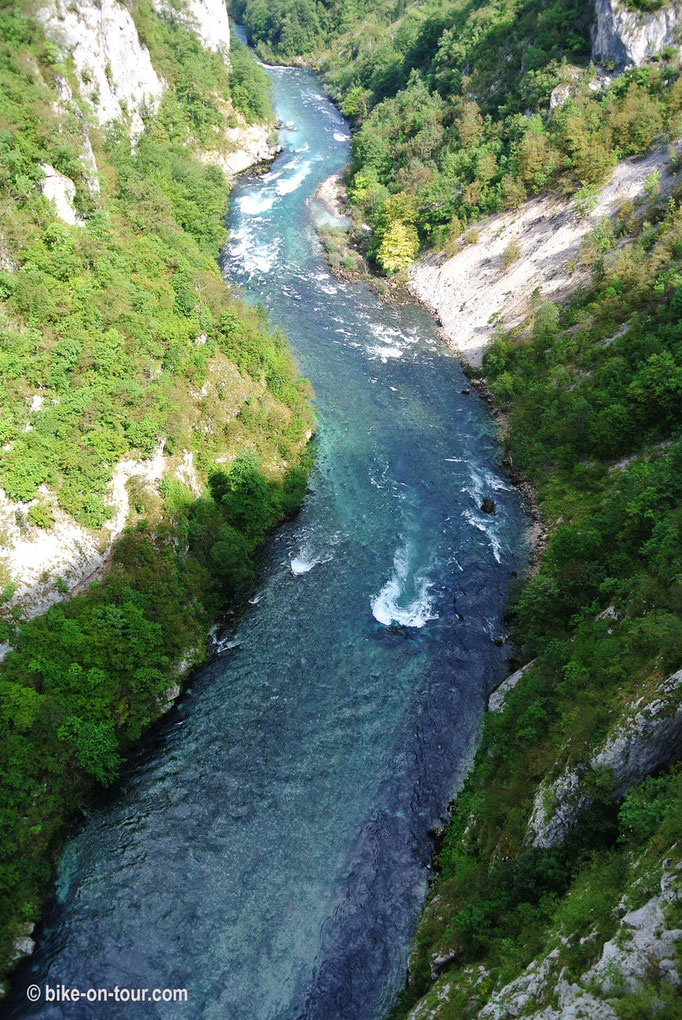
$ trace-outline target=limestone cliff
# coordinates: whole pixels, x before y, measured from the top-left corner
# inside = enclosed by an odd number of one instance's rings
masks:
[[[672,48],[679,54],[682,50],[679,30],[682,13],[682,5],[676,0],[656,11],[646,13],[630,10],[618,0],[596,0],[595,9],[596,18],[592,31],[592,55],[595,62],[605,63],[612,62],[617,69],[632,65],[638,66],[661,54],[665,49]]]
[[[57,46],[63,59],[70,56],[82,84],[82,92],[89,101],[100,126],[119,119],[128,119],[131,136],[137,138],[143,129],[141,113],[146,105],[153,109],[157,107],[163,91],[163,83],[155,71],[147,48],[141,43],[131,14],[127,7],[116,0],[85,0],[67,5],[58,0],[49,0],[38,12],[48,34]]]
[[[171,15],[177,17],[186,14],[187,23],[194,28],[204,47],[209,50],[221,53],[225,62],[229,63],[230,34],[229,21],[225,4],[222,0],[188,0],[185,10],[180,9],[174,0],[154,0],[154,9],[163,16]]]

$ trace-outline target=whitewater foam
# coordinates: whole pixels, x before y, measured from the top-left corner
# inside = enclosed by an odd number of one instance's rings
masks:
[[[404,352],[401,348],[387,346],[371,345],[366,348],[367,352],[373,359],[378,358],[385,364],[390,359],[398,359],[402,357]]]
[[[240,210],[247,215],[257,215],[272,208],[277,196],[266,196],[258,198],[250,195],[244,195],[238,199]]]
[[[240,647],[242,643],[239,638],[235,638],[227,640],[225,639],[219,640],[216,644],[216,650],[218,654]]]
[[[298,576],[307,573],[316,566],[330,561],[333,557],[332,553],[314,554],[308,549],[303,548],[299,552],[290,562],[290,568],[293,575]]]
[[[430,621],[438,618],[438,614],[434,610],[432,598],[430,593],[433,583],[425,570],[418,570],[410,580],[410,570],[411,546],[407,543],[395,552],[393,564],[394,568],[393,573],[377,595],[369,599],[374,618],[384,626],[399,625],[405,627],[421,629]],[[406,593],[412,588],[413,597],[406,600]]]
[[[304,163],[300,168],[293,176],[277,181],[276,186],[277,194],[281,196],[291,193],[297,190],[310,172],[311,168],[311,163]]]

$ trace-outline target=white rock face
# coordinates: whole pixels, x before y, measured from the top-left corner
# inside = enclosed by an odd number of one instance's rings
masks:
[[[72,180],[59,172],[53,167],[47,164],[41,164],[41,169],[44,175],[43,179],[40,183],[42,194],[49,200],[53,202],[58,216],[69,225],[82,225],[83,221],[77,214],[74,207],[75,186]]]
[[[16,930],[16,935],[13,942],[10,957],[10,962],[17,961],[23,957],[31,955],[35,947],[35,942],[31,937],[36,926],[30,922],[19,926]]]
[[[605,767],[611,769],[617,782],[614,792],[614,799],[622,796],[624,792],[656,769],[672,762],[681,756],[682,748],[682,669],[660,684],[655,700],[646,703],[641,699],[631,706],[630,711],[636,714],[623,720],[608,739],[593,761],[593,767]]]
[[[8,547],[3,557],[10,579],[17,583],[17,589],[8,606],[20,605],[27,620],[40,614],[65,597],[56,578],[62,577],[72,595],[92,581],[103,569],[114,541],[121,533],[127,522],[129,511],[129,499],[126,484],[133,477],[152,486],[159,482],[169,465],[161,444],[151,460],[141,462],[127,457],[117,463],[110,486],[107,501],[116,511],[98,535],[75,521],[58,507],[53,507],[54,524],[48,529],[22,527],[18,520],[24,519],[30,505],[9,500],[0,488],[0,527],[8,537]],[[46,488],[41,486],[41,497],[48,495]],[[0,652],[0,662],[6,652],[6,648]]]
[[[575,824],[581,811],[589,806],[590,798],[581,788],[581,775],[575,769],[570,769],[551,784],[541,783],[535,796],[528,828],[529,839],[534,847],[545,848],[557,846],[562,843],[567,834]]]
[[[682,16],[682,5],[675,0],[668,6],[648,14],[628,10],[616,0],[596,0],[595,8],[596,20],[592,30],[592,56],[595,61],[602,62],[612,61],[616,67],[622,68],[628,65],[642,65],[668,47],[673,47],[678,53],[682,52],[677,30]]]
[[[176,477],[191,490],[196,495],[200,495],[202,490],[197,474],[193,458],[193,452],[189,451],[184,451],[182,461],[176,469]]]
[[[178,683],[174,683],[164,691],[163,697],[163,701],[160,707],[161,714],[165,714],[175,703],[178,699],[181,693],[181,685]]]
[[[230,31],[226,6],[223,0],[187,0],[187,9],[190,25],[196,32],[205,48],[209,50],[221,53],[225,62],[229,65]],[[162,16],[167,16],[172,13],[173,17],[178,18],[178,9],[172,7],[167,0],[154,0],[153,6],[156,12]]]
[[[535,798],[528,828],[529,841],[536,847],[552,847],[560,844],[583,810],[591,804],[591,797],[580,780],[588,769],[609,769],[615,781],[612,797],[617,799],[652,772],[679,759],[682,755],[682,669],[660,683],[655,698],[645,703],[643,698],[627,708],[624,716],[586,767],[568,770],[550,785],[541,784]]]
[[[131,119],[130,130],[134,141],[144,128],[140,113],[146,103],[155,109],[158,105],[164,86],[153,68],[148,50],[141,43],[130,12],[126,6],[116,0],[75,0],[67,6],[60,0],[49,0],[39,13],[49,35],[57,44],[64,57],[71,55],[82,83],[81,91],[90,101],[101,125],[129,114]]]
[[[71,115],[75,117],[79,124],[81,136],[81,160],[91,193],[96,195],[100,192],[97,166],[90,138],[88,123],[78,103],[74,100],[72,90],[67,80],[61,76],[56,76],[55,87],[57,98],[55,109],[59,117]]]
[[[550,96],[550,110],[554,110],[563,105],[570,96],[574,95],[580,86],[580,75],[575,73],[569,73],[566,80],[562,82],[554,88]],[[610,82],[615,75],[610,75],[602,71],[596,78],[588,82],[587,87],[591,92],[599,92]]]
[[[518,683],[526,672],[531,668],[535,660],[532,660],[514,673],[507,677],[489,696],[487,705],[488,711],[494,712],[498,712],[502,711],[505,705],[508,694]]]
[[[621,200],[645,195],[645,178],[654,170],[660,170],[662,188],[667,191],[678,179],[664,174],[670,165],[665,150],[659,150],[639,160],[627,159],[616,166],[609,182],[603,187],[593,208],[580,219],[572,202],[547,196],[530,199],[515,210],[495,215],[476,227],[478,241],[462,246],[454,256],[430,255],[418,261],[411,269],[409,285],[418,298],[439,316],[448,341],[461,358],[473,367],[480,368],[483,355],[497,327],[512,328],[528,318],[532,293],[538,288],[544,301],[564,301],[587,279],[588,271],[580,267],[579,257],[583,237],[596,226],[604,216],[613,217]],[[504,264],[504,252],[510,244],[518,245],[522,254],[507,268]]]
[[[272,160],[278,149],[270,144],[268,139],[272,129],[266,124],[248,125],[244,119],[240,117],[240,123],[235,128],[227,128],[225,132],[228,142],[234,146],[234,150],[226,152],[198,152],[198,157],[203,163],[219,165],[229,180],[250,168]]]

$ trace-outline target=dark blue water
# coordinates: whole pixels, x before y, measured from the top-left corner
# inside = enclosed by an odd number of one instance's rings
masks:
[[[265,177],[242,180],[233,191],[225,277],[262,305],[292,340],[301,369],[314,385],[319,416],[318,455],[310,495],[298,520],[280,532],[267,549],[258,597],[219,659],[192,678],[191,690],[132,763],[114,795],[98,808],[68,846],[59,867],[56,902],[50,911],[34,958],[17,976],[16,996],[32,981],[87,987],[172,987],[188,989],[188,1005],[18,1005],[8,1015],[52,1017],[181,1017],[223,1020],[369,1020],[384,1014],[404,977],[411,936],[425,894],[431,845],[427,832],[443,815],[478,728],[486,694],[503,675],[505,650],[496,646],[510,573],[525,564],[524,519],[517,496],[500,470],[498,445],[487,412],[475,396],[459,393],[467,385],[458,364],[438,343],[428,317],[416,306],[396,310],[381,303],[362,285],[341,285],[327,273],[312,222],[323,210],[312,198],[320,182],[348,162],[348,127],[310,74],[301,70],[271,69],[278,115],[297,129],[282,131],[283,152]],[[485,495],[498,504],[495,517],[479,512]]]

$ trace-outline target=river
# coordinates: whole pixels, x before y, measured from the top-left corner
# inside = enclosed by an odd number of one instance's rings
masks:
[[[9,1017],[181,1017],[226,1020],[370,1020],[385,1014],[404,978],[413,930],[426,893],[432,844],[427,832],[440,821],[477,734],[487,693],[505,674],[502,611],[511,575],[526,566],[526,517],[501,467],[499,445],[487,410],[467,385],[457,361],[440,345],[429,317],[416,304],[399,309],[380,302],[364,284],[341,285],[326,269],[313,221],[327,214],[313,197],[320,183],[349,161],[349,129],[312,74],[299,69],[270,68],[283,149],[267,174],[240,180],[232,193],[224,273],[289,336],[300,366],[315,388],[319,424],[309,496],[299,517],[276,534],[263,553],[258,594],[217,658],[193,676],[189,690],[128,764],[122,779],[67,844],[34,956],[19,971]],[[29,982],[76,987],[187,988],[188,1005],[44,1003],[31,1008],[20,998]],[[483,497],[495,499],[495,515],[480,512]]]

